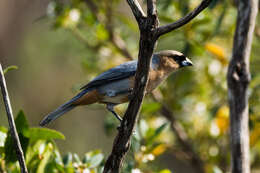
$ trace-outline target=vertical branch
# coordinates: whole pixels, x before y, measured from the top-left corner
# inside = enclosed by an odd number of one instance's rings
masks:
[[[162,35],[175,29],[182,26],[187,23],[209,5],[209,3],[203,4],[203,8],[195,9],[191,16],[185,17],[183,18],[184,22],[179,23],[173,27],[166,27],[166,31],[165,29],[159,30],[159,21],[157,13],[156,4],[156,0],[147,0],[147,11],[148,15],[146,17],[143,11],[137,0],[127,0],[128,4],[130,7],[137,21],[139,27],[140,35],[138,61],[137,71],[135,77],[135,84],[133,92],[133,98],[130,102],[127,109],[123,119],[121,123],[121,127],[119,128],[119,132],[114,141],[112,151],[105,164],[103,173],[119,173],[120,168],[122,164],[124,158],[130,146],[130,142],[132,133],[138,119],[138,116],[140,109],[145,93],[145,91],[148,79],[150,65],[151,59],[155,46],[157,39]],[[211,0],[205,0],[211,2]]]
[[[156,15],[157,13],[156,4],[156,0],[147,0],[147,14],[149,17],[153,15]]]
[[[157,15],[152,17],[153,16],[144,17],[144,14],[137,0],[126,0],[131,8],[133,13],[135,16],[139,26],[140,32],[139,50],[138,59],[138,63],[137,70],[135,78],[135,84],[133,94],[133,98],[130,102],[123,119],[121,123],[121,128],[120,126],[119,132],[114,141],[112,152],[106,161],[104,169],[104,173],[118,173],[122,164],[124,158],[128,150],[129,150],[131,137],[138,118],[139,111],[143,100],[148,79],[150,65],[151,59],[155,46],[156,39],[154,30],[158,27],[157,22],[158,21],[153,18],[157,19]]]
[[[231,134],[231,165],[232,173],[250,173],[249,147],[248,110],[248,88],[250,80],[249,60],[250,56],[252,40],[256,17],[258,9],[258,0],[238,0],[238,14],[237,19],[236,30],[234,38],[232,58],[229,64],[227,77],[228,85],[228,91],[230,110],[230,120],[231,124],[230,128]]]
[[[15,124],[12,111],[11,105],[7,89],[4,75],[1,64],[0,65],[0,83],[3,99],[5,105],[8,121],[10,128],[11,135],[13,139],[15,147],[17,157],[20,165],[21,171],[23,173],[28,173],[26,166],[23,152],[19,139]]]
[[[188,155],[191,162],[192,167],[193,167],[195,172],[198,173],[205,173],[204,167],[204,163],[202,159],[200,158],[199,154],[195,152],[186,133],[180,123],[178,123],[174,117],[172,112],[164,105],[162,103],[161,113],[168,121],[169,119],[171,129],[175,134],[178,141],[181,145],[180,146],[184,153]]]

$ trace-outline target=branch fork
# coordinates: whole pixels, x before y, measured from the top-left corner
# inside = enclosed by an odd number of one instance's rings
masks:
[[[119,173],[120,168],[122,164],[124,158],[130,146],[130,142],[132,133],[138,119],[138,116],[140,109],[145,93],[145,91],[148,79],[150,64],[152,55],[155,48],[156,43],[159,37],[167,33],[179,28],[189,22],[208,6],[212,0],[203,0],[200,5],[191,12],[182,18],[171,24],[159,27],[159,22],[156,5],[156,0],[147,0],[147,16],[143,11],[138,1],[139,0],[127,0],[128,5],[129,5],[136,20],[138,24],[140,32],[139,50],[138,59],[138,65],[136,74],[135,79],[135,83],[133,97],[129,104],[123,119],[121,123],[118,134],[115,138],[112,151],[105,164],[103,173]]]

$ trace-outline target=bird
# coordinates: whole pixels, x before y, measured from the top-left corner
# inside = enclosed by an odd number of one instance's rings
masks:
[[[137,68],[138,60],[133,60],[124,63],[108,70],[102,73],[96,77],[87,84],[82,87],[80,92],[74,97],[64,104],[59,107],[55,110],[44,117],[44,119],[40,122],[40,126],[44,126],[48,124],[64,114],[69,111],[78,106],[94,104],[95,103],[100,103],[105,104],[108,111],[110,111],[121,123],[122,119],[115,111],[114,107],[119,104],[127,102],[132,99],[133,93],[133,89],[135,81],[135,76]],[[184,67],[193,65],[192,61],[180,52],[173,50],[163,50],[153,54],[151,60],[148,82],[145,93],[150,93],[172,73]]]

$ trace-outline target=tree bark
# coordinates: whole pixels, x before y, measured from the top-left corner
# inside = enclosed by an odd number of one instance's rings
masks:
[[[150,65],[151,59],[156,43],[157,39],[162,35],[172,31],[184,25],[190,21],[195,17],[209,5],[212,0],[203,0],[201,4],[191,12],[187,15],[176,22],[177,23],[170,24],[170,27],[163,26],[159,28],[159,22],[157,12],[156,4],[156,0],[147,0],[147,17],[143,12],[141,7],[138,2],[138,0],[127,0],[128,4],[130,7],[135,17],[139,27],[140,33],[139,49],[138,60],[138,65],[136,74],[135,79],[135,84],[133,94],[133,98],[130,102],[127,109],[120,126],[118,135],[115,138],[112,151],[105,164],[103,173],[119,173],[120,168],[122,164],[124,157],[129,149],[130,145],[131,136],[134,128],[138,119],[138,114],[143,100],[148,79]]]
[[[228,96],[230,108],[230,115],[231,159],[231,167],[232,173],[250,173],[249,148],[249,137],[248,118],[249,120],[248,111],[248,88],[250,80],[249,61],[251,49],[253,34],[258,7],[258,0],[238,0],[238,11],[236,29],[234,38],[232,58],[229,64],[227,77],[228,85]]]

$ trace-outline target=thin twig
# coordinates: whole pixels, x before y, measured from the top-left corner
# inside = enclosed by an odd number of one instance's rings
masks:
[[[11,135],[13,139],[17,157],[20,165],[21,171],[23,173],[28,173],[25,162],[23,151],[20,143],[18,134],[16,128],[13,116],[11,105],[7,89],[6,84],[6,83],[2,67],[1,63],[0,65],[0,82],[1,90],[6,111],[7,115],[8,121],[10,128]]]
[[[106,5],[106,15],[105,28],[107,29],[109,36],[109,40],[116,49],[124,56],[129,60],[132,60],[133,58],[129,52],[126,47],[126,45],[122,38],[116,33],[114,28],[113,11],[113,2],[107,2]],[[109,1],[111,0],[106,0]]]
[[[157,29],[157,37],[159,37],[167,33],[179,28],[184,25],[191,21],[194,18],[202,11],[209,6],[209,4],[213,1],[211,0],[203,0],[199,5],[199,6],[182,18],[173,23],[162,26]]]
[[[142,18],[143,20],[146,16],[141,7],[138,1],[139,0],[127,0],[128,3],[132,11],[132,12],[137,20],[139,27],[142,22]]]
[[[104,23],[105,27],[108,32],[109,37],[108,39],[112,44],[119,52],[120,53],[129,60],[132,60],[133,58],[129,52],[126,47],[126,45],[122,38],[115,32],[112,12],[113,12],[112,6],[113,4],[113,2],[106,2],[106,21],[104,22],[98,12],[99,10],[95,3],[91,0],[87,0],[83,1],[85,2],[87,6],[98,21],[98,22],[103,23]],[[85,42],[85,39],[83,38],[79,38],[79,40],[81,40]],[[80,35],[75,35],[78,37],[83,37]],[[104,42],[103,44],[105,44]],[[88,44],[88,41],[87,42]]]

